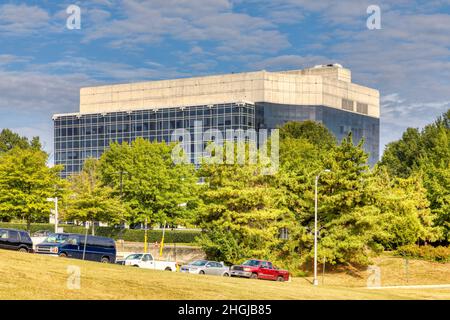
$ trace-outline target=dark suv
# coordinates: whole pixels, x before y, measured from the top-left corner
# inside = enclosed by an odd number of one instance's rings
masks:
[[[10,229],[6,229],[0,228],[0,249],[16,250],[22,252],[33,252],[33,244],[31,239],[29,235],[26,231],[20,230]]]
[[[61,257],[65,257],[95,261],[99,261],[105,263],[115,263],[116,257],[116,247],[113,239],[96,236],[88,236],[80,234],[57,233],[55,234],[50,234],[43,242],[36,246],[36,253],[41,254],[57,255]],[[84,241],[87,237],[87,242]]]

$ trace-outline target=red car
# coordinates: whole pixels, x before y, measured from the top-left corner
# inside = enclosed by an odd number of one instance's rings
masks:
[[[279,269],[273,266],[271,262],[264,260],[251,259],[246,261],[240,265],[233,265],[230,269],[230,275],[233,277],[244,277],[254,279],[262,279],[278,281],[288,281],[290,276],[289,271]]]

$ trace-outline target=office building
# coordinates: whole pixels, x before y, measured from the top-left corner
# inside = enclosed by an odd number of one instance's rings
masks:
[[[91,157],[99,158],[112,141],[129,142],[138,137],[159,141],[170,141],[171,132],[179,127],[192,130],[195,121],[202,121],[204,130],[216,128],[223,132],[227,129],[273,129],[288,121],[314,120],[322,123],[340,140],[352,131],[355,143],[364,137],[366,150],[370,156],[369,164],[375,164],[379,157],[379,121],[380,111],[378,90],[351,83],[351,71],[337,64],[316,66],[309,69],[274,72],[263,71],[136,83],[81,88],[80,93],[80,110],[76,113],[54,115],[55,163],[65,165],[64,177],[81,170],[84,159]]]

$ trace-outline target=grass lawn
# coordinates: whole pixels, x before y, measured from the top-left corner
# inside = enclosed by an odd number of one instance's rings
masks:
[[[398,289],[370,290],[365,287],[365,276],[363,271],[352,275],[344,273],[335,273],[324,276],[324,285],[312,287],[310,278],[295,278],[290,282],[283,283],[267,281],[193,275],[149,270],[68,259],[0,250],[0,299],[450,299],[450,289]],[[387,276],[382,285],[415,284],[450,284],[450,264],[437,264],[421,261],[409,261],[409,269],[418,271],[405,283],[398,283],[397,271],[401,273],[403,260],[398,258],[386,256],[377,261],[382,268],[382,277]],[[69,265],[79,266],[81,270],[81,289],[70,291],[67,287],[68,274],[67,269]]]

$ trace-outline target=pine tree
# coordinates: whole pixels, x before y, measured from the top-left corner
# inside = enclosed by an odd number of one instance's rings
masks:
[[[292,239],[298,238],[298,227],[292,214],[286,209],[284,195],[272,184],[274,177],[261,174],[261,167],[257,165],[241,165],[235,164],[219,165],[203,165],[200,174],[205,178],[206,184],[202,194],[203,206],[199,211],[198,222],[205,232],[199,241],[208,256],[229,263],[237,263],[246,258],[263,258],[275,261],[284,260],[289,257],[292,250],[289,243]],[[287,240],[279,236],[282,231],[289,236]]]

